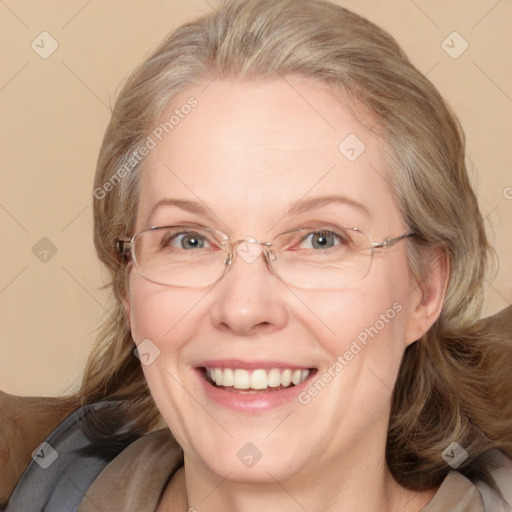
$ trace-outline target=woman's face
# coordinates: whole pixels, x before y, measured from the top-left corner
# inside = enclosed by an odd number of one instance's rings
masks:
[[[362,280],[336,289],[305,289],[281,282],[268,268],[263,256],[247,262],[239,254],[231,270],[215,285],[201,288],[177,288],[148,282],[132,267],[126,307],[134,339],[143,354],[143,369],[154,400],[185,453],[185,462],[202,475],[216,475],[239,481],[272,481],[323,473],[341,463],[383,461],[392,389],[405,347],[424,333],[417,317],[421,296],[408,270],[405,241],[385,250],[376,250],[370,271]],[[280,233],[316,222],[357,227],[378,242],[408,231],[393,196],[389,169],[384,166],[381,139],[360,124],[324,85],[303,79],[291,78],[247,83],[219,79],[183,90],[162,115],[162,123],[177,115],[168,134],[162,128],[151,135],[156,144],[143,161],[136,232],[154,226],[194,223],[223,231],[235,241],[250,236],[267,242]],[[204,369],[218,368],[224,379],[233,370],[242,381],[259,369],[255,383],[264,373],[274,383],[297,370],[311,370],[305,381],[285,389],[237,390],[228,386],[221,388],[206,380]],[[194,108],[180,110],[191,96],[198,102]],[[337,196],[336,200],[311,202],[320,198]]]

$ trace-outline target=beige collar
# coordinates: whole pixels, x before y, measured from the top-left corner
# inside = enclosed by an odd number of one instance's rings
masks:
[[[161,497],[171,477],[183,464],[183,452],[167,428],[151,433],[139,439],[130,445],[109,463],[101,472],[88,490],[77,512],[117,511],[130,512],[155,512]]]
[[[459,512],[484,512],[484,508],[482,498],[480,493],[473,483],[461,474],[455,471],[451,471],[446,477],[438,490],[434,496],[426,506],[422,508],[420,512],[438,512],[442,511]]]

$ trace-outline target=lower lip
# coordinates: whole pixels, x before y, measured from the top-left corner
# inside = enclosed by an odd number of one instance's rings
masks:
[[[202,370],[198,368],[194,368],[196,374],[200,380],[203,391],[210,400],[228,409],[239,412],[248,413],[262,413],[272,409],[289,403],[297,399],[298,394],[309,384],[310,378],[314,375],[314,371],[310,372],[305,381],[297,385],[277,391],[266,391],[245,393],[219,388],[209,383],[205,378]]]

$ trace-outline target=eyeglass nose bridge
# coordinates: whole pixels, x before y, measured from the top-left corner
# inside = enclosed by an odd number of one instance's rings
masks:
[[[224,262],[227,272],[233,265],[236,257],[235,254],[241,257],[246,263],[251,264],[263,253],[267,264],[270,270],[275,273],[271,259],[275,261],[276,257],[275,253],[270,248],[273,244],[270,242],[260,241],[255,239],[251,236],[246,236],[248,237],[231,242],[229,252]]]

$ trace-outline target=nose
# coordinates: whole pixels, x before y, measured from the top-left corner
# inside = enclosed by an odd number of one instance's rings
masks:
[[[269,334],[282,328],[287,324],[289,312],[284,299],[284,293],[286,289],[281,281],[271,271],[268,267],[262,246],[256,243],[248,243],[242,242],[234,249],[232,266],[212,291],[215,295],[211,312],[211,321],[216,328],[240,336],[249,336],[261,333]]]

